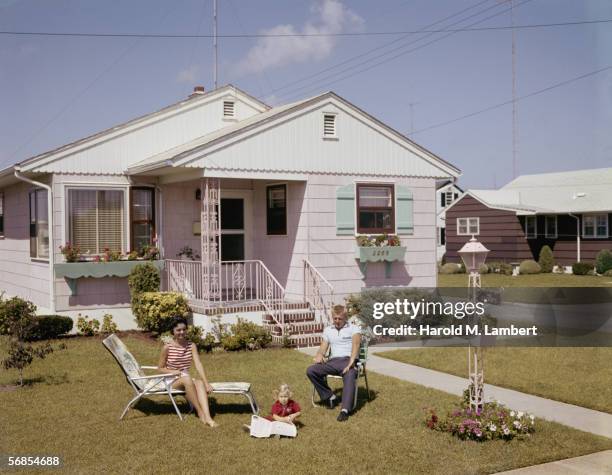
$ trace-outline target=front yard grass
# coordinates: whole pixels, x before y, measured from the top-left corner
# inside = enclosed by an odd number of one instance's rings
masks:
[[[612,413],[612,348],[607,347],[593,348],[580,347],[538,348],[491,347],[484,349],[484,360],[485,382],[491,384],[568,403],[601,411]],[[467,348],[426,348],[422,349],[385,351],[377,353],[378,356],[467,378],[468,369]]]
[[[527,288],[532,287],[612,287],[612,277],[600,276],[585,276],[569,274],[551,274],[520,275],[515,277],[501,274],[483,274],[481,277],[482,283],[482,287],[523,287]],[[467,287],[468,279],[467,274],[438,274],[438,287]]]
[[[538,421],[536,434],[528,441],[463,442],[447,434],[429,430],[423,425],[424,408],[434,406],[444,412],[458,402],[457,397],[370,372],[370,386],[375,394],[372,402],[362,404],[357,413],[346,423],[335,422],[336,412],[310,406],[311,387],[304,373],[311,359],[295,350],[275,349],[255,352],[203,354],[202,359],[211,381],[250,381],[263,411],[268,412],[272,402],[271,391],[283,381],[290,384],[303,408],[302,427],[296,440],[284,439],[256,440],[241,431],[241,425],[250,421],[250,410],[242,398],[218,395],[212,406],[219,429],[204,427],[192,414],[181,423],[166,398],[140,402],[122,422],[117,419],[132,393],[119,368],[98,338],[75,338],[65,340],[68,348],[36,362],[25,372],[29,387],[12,391],[0,391],[1,454],[58,455],[63,458],[65,470],[71,473],[97,472],[112,473],[167,473],[171,471],[186,473],[445,473],[488,473],[591,453],[612,448],[612,440],[571,429],[554,423]],[[155,364],[160,348],[157,343],[125,336],[125,342],[141,364]],[[0,385],[12,384],[17,377],[14,371],[1,371]],[[0,340],[0,359],[5,355],[6,340]]]

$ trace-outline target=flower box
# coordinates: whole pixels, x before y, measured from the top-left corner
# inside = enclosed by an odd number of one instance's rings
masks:
[[[367,275],[367,264],[370,262],[385,262],[385,277],[390,279],[391,273],[391,263],[395,261],[403,261],[407,247],[401,246],[358,246],[356,249],[355,258],[358,259],[361,270],[365,279]]]
[[[152,261],[144,260],[126,260],[124,261],[98,262],[90,261],[86,262],[58,263],[54,264],[55,277],[65,277],[71,291],[72,296],[76,295],[77,279],[82,278],[124,277],[128,276],[134,267],[140,264],[151,263],[161,271],[166,263],[162,260],[156,260]]]

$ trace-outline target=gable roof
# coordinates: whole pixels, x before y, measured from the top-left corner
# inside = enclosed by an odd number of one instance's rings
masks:
[[[201,159],[204,154],[209,153],[212,148],[218,148],[231,145],[230,141],[237,141],[242,138],[252,135],[260,131],[265,127],[282,121],[287,118],[294,117],[325,102],[334,103],[352,111],[354,115],[359,116],[364,122],[368,122],[387,134],[389,138],[401,144],[426,161],[438,171],[430,176],[459,176],[460,170],[423,147],[413,142],[403,135],[331,91],[307,99],[274,108],[241,121],[231,126],[206,135],[190,142],[139,162],[128,168],[127,173],[143,173],[166,167],[177,167],[181,166],[198,167],[203,167]]]
[[[520,176],[498,190],[486,190],[470,189],[466,193],[490,208],[503,209],[513,211],[519,214],[556,214],[602,212],[612,212],[612,168],[605,168],[553,173],[526,175]]]

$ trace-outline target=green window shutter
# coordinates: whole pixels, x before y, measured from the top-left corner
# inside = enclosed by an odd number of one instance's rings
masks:
[[[354,235],[355,231],[355,186],[351,182],[351,184],[341,187],[336,190],[336,231],[337,235]]]
[[[411,235],[413,234],[413,196],[412,191],[408,187],[401,185],[396,185],[395,189],[396,197],[396,216],[397,230],[398,234]]]

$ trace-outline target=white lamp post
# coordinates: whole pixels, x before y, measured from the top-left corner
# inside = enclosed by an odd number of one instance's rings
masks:
[[[485,261],[489,250],[479,242],[473,236],[458,252],[462,259],[469,275],[468,282],[468,290],[471,300],[475,302],[477,289],[481,287],[480,267]],[[473,352],[471,345],[468,348],[468,360],[470,404],[471,408],[476,411],[482,408],[484,401],[484,359],[481,346],[476,347]]]

